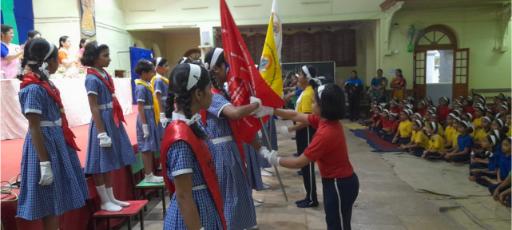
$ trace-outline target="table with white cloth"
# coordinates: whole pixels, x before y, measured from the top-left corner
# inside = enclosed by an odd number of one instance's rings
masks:
[[[0,112],[1,116],[0,121],[0,140],[24,138],[28,128],[28,122],[21,112],[18,94],[20,90],[20,81],[17,79],[2,79],[0,82],[0,99],[1,103]],[[85,76],[74,78],[64,78],[50,79],[59,90],[70,127],[78,126],[88,124],[91,119],[91,114],[88,102],[88,98],[85,87]],[[116,91],[116,95],[121,105],[124,114],[130,114],[132,111],[132,101],[131,78],[113,78]]]

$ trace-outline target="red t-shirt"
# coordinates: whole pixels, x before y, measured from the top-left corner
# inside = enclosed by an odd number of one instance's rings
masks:
[[[383,119],[382,122],[382,128],[392,129],[395,122],[389,119]]]
[[[343,178],[351,176],[353,173],[353,169],[348,156],[346,141],[342,125],[339,121],[330,121],[323,119],[315,115],[309,115],[308,120],[311,126],[317,130],[313,138],[313,139],[303,153],[308,159],[317,162],[320,172],[322,178]]]
[[[444,122],[447,118],[450,112],[450,110],[449,106],[445,105],[442,105],[438,106],[438,118],[439,120]]]

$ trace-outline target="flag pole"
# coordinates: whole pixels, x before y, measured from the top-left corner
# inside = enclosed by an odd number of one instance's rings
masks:
[[[261,129],[263,137],[265,138],[267,145],[268,150],[272,150],[271,143],[270,135],[269,135],[262,119],[263,118],[258,118],[259,121],[261,125],[262,129]],[[286,202],[288,202],[288,197],[281,178],[280,173],[277,166],[275,165],[273,165],[276,175],[277,178],[284,197]],[[249,88],[252,95],[253,96],[255,96],[254,88],[252,87],[247,87]],[[271,116],[270,119],[273,119]]]

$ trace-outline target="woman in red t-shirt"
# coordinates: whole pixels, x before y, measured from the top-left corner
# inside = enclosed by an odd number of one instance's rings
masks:
[[[278,109],[274,110],[274,114],[283,118],[303,123],[308,124],[317,129],[313,139],[305,150],[303,154],[298,157],[278,157],[276,152],[267,153],[265,156],[273,165],[279,165],[289,168],[301,168],[310,163],[315,161],[318,165],[322,179],[324,198],[324,207],[328,229],[351,229],[351,219],[352,207],[358,195],[359,187],[358,177],[354,172],[348,156],[347,147],[342,124],[339,122],[344,113],[344,95],[342,89],[338,86],[334,84],[327,84],[318,87],[315,91],[315,98],[313,106],[313,114],[310,115],[296,112],[291,110]]]

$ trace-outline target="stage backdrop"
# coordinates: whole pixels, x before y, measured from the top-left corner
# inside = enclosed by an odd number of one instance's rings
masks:
[[[130,47],[130,67],[131,71],[132,99],[132,103],[135,104],[137,103],[135,92],[135,79],[141,78],[140,77],[139,75],[135,73],[135,67],[137,63],[140,59],[146,59],[151,61],[153,58],[153,54],[152,50],[135,47]]]
[[[29,31],[34,29],[34,20],[32,0],[1,0],[1,23],[8,25],[13,27],[14,31],[14,37],[12,43],[17,44],[21,44],[25,42],[27,38],[27,34]]]

